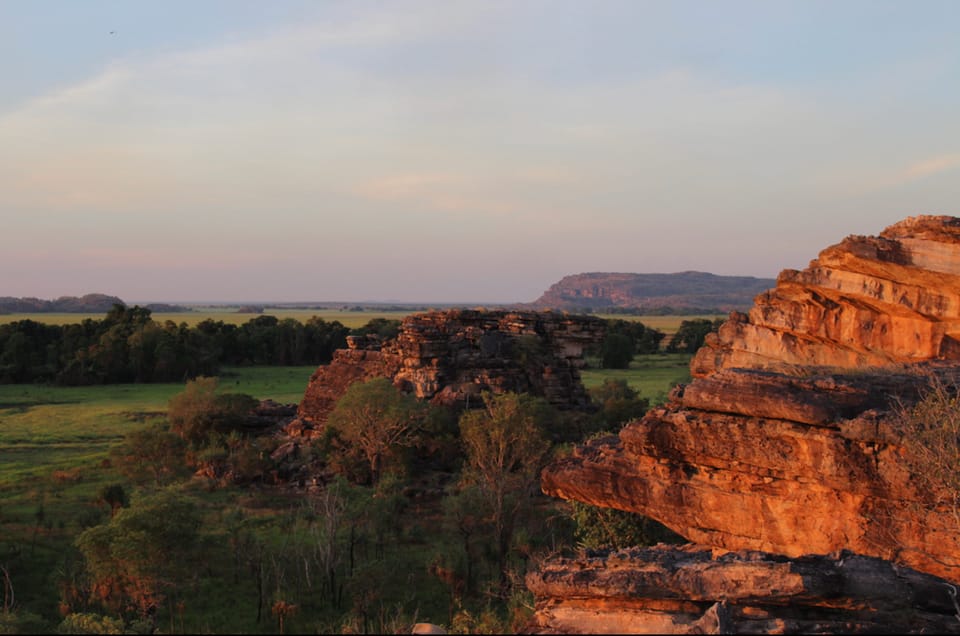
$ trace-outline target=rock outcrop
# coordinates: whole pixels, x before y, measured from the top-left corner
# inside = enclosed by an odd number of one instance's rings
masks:
[[[316,429],[321,426],[338,399],[352,383],[376,377],[388,377],[402,390],[434,403],[466,406],[479,400],[482,392],[526,392],[542,396],[559,408],[586,407],[589,399],[580,379],[584,348],[600,341],[604,331],[604,322],[597,318],[549,312],[514,311],[450,310],[411,315],[405,318],[395,339],[382,342],[375,337],[349,337],[347,349],[335,352],[332,362],[317,369],[311,378],[298,410],[298,426]]]
[[[694,542],[721,549],[758,551],[795,559],[847,550],[953,581],[960,581],[960,536],[956,514],[921,488],[909,469],[895,415],[896,405],[912,403],[934,375],[951,384],[960,378],[960,218],[923,216],[908,219],[885,230],[879,237],[851,237],[827,249],[802,272],[784,271],[774,289],[759,295],[749,314],[735,313],[696,355],[690,367],[695,380],[673,393],[670,402],[625,427],[616,439],[596,440],[545,470],[541,482],[546,493],[648,515]],[[736,577],[729,578],[727,595],[739,585]],[[548,594],[539,598],[541,609],[553,602]]]
[[[724,553],[696,546],[669,549],[658,547],[594,554],[578,560],[559,559],[527,576],[527,587],[539,598],[550,599],[541,605],[528,631],[571,633],[636,633],[639,625],[648,633],[728,634],[733,633],[960,633],[953,590],[937,578],[878,559],[845,552],[794,559],[748,551]]]
[[[786,270],[780,274],[775,288],[758,296],[748,315],[735,314],[698,353],[690,368],[694,377],[701,377],[723,368],[761,368],[789,372],[813,366],[844,369],[885,366],[896,363],[910,364],[933,359],[960,360],[960,218],[922,216],[909,218],[884,230],[878,237],[852,236],[825,250],[804,271]]]

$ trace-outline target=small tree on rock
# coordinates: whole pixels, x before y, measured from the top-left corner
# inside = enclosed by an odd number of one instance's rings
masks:
[[[427,405],[420,402],[413,396],[402,393],[386,378],[382,377],[351,385],[339,400],[327,419],[327,425],[336,430],[342,440],[349,446],[359,448],[368,462],[372,482],[376,483],[380,479],[386,458],[401,448],[413,446],[417,443],[420,429],[426,415]]]

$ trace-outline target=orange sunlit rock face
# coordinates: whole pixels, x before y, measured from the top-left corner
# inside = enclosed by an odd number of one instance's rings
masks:
[[[636,512],[656,519],[695,543],[725,550],[754,550],[790,558],[848,550],[953,581],[960,581],[960,534],[954,510],[930,505],[929,493],[921,492],[906,467],[901,440],[892,423],[894,406],[915,400],[932,373],[952,384],[960,375],[960,218],[921,216],[899,222],[876,237],[850,237],[825,251],[804,270],[782,272],[774,289],[759,295],[749,314],[734,313],[691,361],[692,383],[675,391],[667,405],[626,426],[617,437],[595,440],[547,468],[542,475],[543,491],[554,496]],[[546,591],[538,600],[540,610],[560,601]]]
[[[938,578],[905,569],[894,570],[887,561],[845,553],[792,559],[756,552],[728,552],[693,546],[672,549],[662,545],[644,549],[630,549],[573,560],[557,559],[526,576],[527,587],[539,598],[545,598],[527,631],[551,633],[679,633],[698,634],[955,632],[955,610],[949,591]]]
[[[697,354],[690,368],[695,377],[702,377],[722,368],[758,368],[789,372],[799,367],[853,368],[940,359],[960,360],[960,220],[952,217],[921,216],[909,218],[886,229],[879,237],[852,236],[825,250],[803,271],[786,270],[779,275],[776,288],[757,296],[749,315],[735,314]]]

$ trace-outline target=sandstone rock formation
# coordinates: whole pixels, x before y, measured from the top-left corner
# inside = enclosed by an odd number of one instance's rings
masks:
[[[596,318],[548,312],[513,311],[450,310],[411,315],[403,319],[398,337],[383,343],[375,337],[349,337],[347,349],[335,352],[332,362],[319,368],[312,376],[298,411],[299,422],[295,426],[316,428],[322,425],[336,401],[352,383],[376,377],[390,377],[396,386],[425,400],[448,405],[465,405],[480,399],[481,392],[527,392],[542,396],[559,408],[583,407],[590,403],[577,370],[583,366],[583,349],[599,341],[603,336],[604,322]]]
[[[922,216],[909,218],[884,230],[879,237],[853,236],[825,250],[804,271],[786,270],[779,275],[776,288],[758,296],[748,315],[735,314],[697,355],[690,368],[695,376],[705,376],[720,368],[763,368],[784,371],[812,366],[846,369],[939,359],[960,360],[960,218]]]
[[[846,552],[792,559],[756,552],[721,553],[697,546],[669,549],[661,546],[592,555],[576,561],[559,559],[527,577],[527,586],[538,598],[546,598],[528,630],[575,633],[632,633],[642,624],[649,633],[859,633],[960,632],[952,590],[938,578],[894,565],[887,561]]]
[[[953,510],[936,503],[909,472],[893,412],[897,402],[911,403],[934,374],[950,383],[960,378],[960,218],[921,216],[902,221],[875,237],[851,237],[823,251],[804,272],[784,271],[774,289],[760,295],[748,314],[734,314],[696,355],[691,365],[693,381],[673,394],[669,403],[625,427],[616,438],[595,441],[544,471],[541,485],[548,494],[641,513],[656,519],[693,542],[728,550],[756,550],[793,558],[842,550],[883,559],[953,581],[960,581],[960,527]],[[547,596],[538,599],[542,609],[551,602]],[[740,584],[731,578],[729,594]]]

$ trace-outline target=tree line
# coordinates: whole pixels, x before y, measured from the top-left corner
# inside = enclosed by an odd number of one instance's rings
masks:
[[[606,334],[600,345],[587,353],[598,358],[600,367],[607,369],[627,369],[635,355],[658,353],[666,335],[662,332],[639,322],[620,319],[607,319],[606,324]],[[724,321],[721,317],[714,320],[699,318],[682,321],[679,327],[663,348],[666,353],[695,353],[704,343],[709,333],[718,331]]]
[[[86,319],[77,324],[49,325],[26,319],[0,326],[0,383],[41,382],[64,385],[184,381],[202,375],[216,375],[221,365],[296,365],[323,364],[331,361],[334,350],[346,347],[346,337],[352,331],[339,322],[313,317],[304,323],[289,318],[281,320],[271,315],[258,316],[239,326],[207,319],[192,327],[187,324],[153,320],[149,308],[116,304],[102,320]]]
[[[183,322],[153,320],[151,309],[117,303],[102,320],[86,319],[76,324],[50,325],[27,319],[0,325],[0,384],[40,382],[67,386],[121,383],[180,382],[200,376],[217,376],[221,367],[253,365],[272,366],[317,365],[329,363],[335,350],[346,347],[346,335],[375,334],[384,340],[397,336],[400,321],[375,317],[362,327],[351,330],[338,321],[328,321],[315,316],[303,323],[292,318],[280,319],[271,315],[256,316],[240,326],[208,319],[192,327]],[[628,368],[635,355],[660,351],[664,333],[636,321],[613,319],[606,321],[606,337],[588,355],[598,358],[599,366],[610,369]],[[695,352],[702,344],[706,334],[717,329],[722,320],[686,320],[665,348],[669,352]]]

